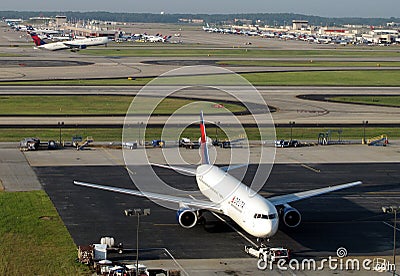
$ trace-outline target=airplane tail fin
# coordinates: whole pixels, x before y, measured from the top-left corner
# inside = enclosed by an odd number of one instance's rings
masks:
[[[30,33],[31,36],[36,46],[38,46],[46,44],[46,42],[45,42],[35,33]]]
[[[201,111],[200,116],[200,126],[201,136],[200,141],[201,159],[201,163],[204,164],[210,164],[208,149],[207,144],[207,137],[206,133],[205,124],[203,116],[203,111]]]

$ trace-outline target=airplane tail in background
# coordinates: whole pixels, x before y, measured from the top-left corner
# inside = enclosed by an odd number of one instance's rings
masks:
[[[38,46],[46,44],[46,42],[45,42],[35,33],[30,33],[31,36],[36,46]]]
[[[201,159],[201,163],[204,164],[210,164],[209,156],[208,152],[207,141],[207,137],[206,133],[205,124],[203,116],[203,111],[201,111],[200,116],[200,124],[201,136],[200,141]]]

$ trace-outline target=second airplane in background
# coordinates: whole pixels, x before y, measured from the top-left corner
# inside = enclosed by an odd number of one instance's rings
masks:
[[[61,50],[71,49],[74,50],[85,49],[90,46],[106,45],[109,41],[110,40],[106,37],[98,37],[79,39],[67,41],[59,42],[47,43],[40,38],[36,33],[30,33],[31,36],[34,42],[37,49],[43,49],[52,51]]]

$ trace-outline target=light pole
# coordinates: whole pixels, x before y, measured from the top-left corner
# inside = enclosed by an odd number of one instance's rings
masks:
[[[135,210],[130,209],[126,209],[125,211],[124,209],[125,216],[136,216],[137,218],[137,222],[136,241],[136,275],[139,275],[139,251],[139,232],[140,216],[146,216],[150,215],[150,209],[141,209],[133,209]]]
[[[393,265],[394,269],[393,271],[393,275],[396,275],[396,262],[395,258],[396,254],[396,234],[397,228],[396,230],[397,218],[397,213],[400,209],[400,207],[398,206],[383,206],[382,209],[383,213],[394,214],[393,236]]]
[[[290,141],[292,141],[292,133],[293,125],[296,123],[293,121],[291,121],[289,122],[290,126]]]
[[[63,122],[58,122],[59,130],[59,137],[60,147],[62,143],[62,126],[64,126],[64,122],[62,121]]]
[[[216,140],[215,140],[218,144],[218,127],[220,123],[220,121],[216,122],[215,123],[215,130]]]
[[[366,137],[365,130],[366,126],[368,123],[368,121],[362,121],[363,125],[363,143],[361,144],[365,144],[366,142]]]
[[[138,143],[139,141],[139,145],[141,145],[141,127],[143,124],[143,122],[139,122],[141,123],[138,122],[139,140]]]

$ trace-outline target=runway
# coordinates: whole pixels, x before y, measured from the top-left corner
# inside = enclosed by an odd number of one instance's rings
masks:
[[[12,60],[17,67],[3,66],[0,70],[0,80],[41,80],[64,79],[97,78],[109,78],[158,76],[172,69],[180,68],[182,65],[215,63],[216,60],[222,61],[226,59],[242,59],[233,57],[146,57],[106,57],[85,55],[84,50],[80,53],[62,52],[46,52],[25,48],[16,49],[4,47],[4,51],[8,54],[18,53],[18,58],[0,57],[0,64]],[[356,125],[366,120],[372,125],[399,124],[400,109],[392,107],[368,106],[316,101],[298,97],[304,95],[317,95],[327,96],[332,94],[339,95],[400,95],[400,89],[396,87],[269,87],[256,87],[268,105],[275,107],[279,110],[272,115],[275,125],[286,125],[293,120],[299,125],[313,124],[318,126],[343,124]],[[258,38],[206,33],[200,30],[182,30],[181,37],[188,44],[155,46],[179,50],[188,48],[211,49],[213,45],[222,48],[243,47],[248,41],[253,42],[245,49],[298,49],[333,50],[331,45],[312,45],[297,41],[266,40]],[[1,90],[1,95],[42,95],[46,94],[69,95],[73,94],[86,95],[134,95],[143,87],[137,86],[52,86],[42,87],[22,86],[4,86]],[[114,125],[119,127],[123,124],[124,116],[73,116],[42,116],[38,118],[27,116],[0,116],[0,126],[24,127],[44,125],[51,126],[62,120],[66,125],[75,126],[84,125],[89,126]],[[368,69],[383,70],[398,70],[398,67],[355,67],[271,67],[249,66],[228,66],[223,68],[238,72],[265,71],[338,70]],[[400,57],[360,57],[338,58],[322,56],[318,57],[278,57],[254,58],[254,60],[311,60],[348,61],[399,61]],[[208,99],[235,99],[222,91],[211,89],[203,89],[191,88],[178,94],[183,97],[194,97]],[[9,43],[15,37],[16,41],[30,43],[30,38],[18,38],[19,32],[6,32],[0,39],[0,43]],[[248,92],[236,88],[229,92],[229,86],[223,85],[221,90],[226,90],[236,97],[246,98]],[[230,123],[219,116],[208,114],[208,121],[218,121],[222,124]],[[166,117],[156,117],[150,123],[161,125],[165,122]],[[249,116],[241,116],[240,121],[244,124],[255,123]],[[49,67],[33,67],[35,59],[40,66],[47,62]],[[68,61],[67,66],[55,67],[50,65],[60,65],[61,61]],[[20,66],[29,60],[33,61],[29,66]],[[141,123],[146,118],[138,116],[136,120]],[[381,51],[395,51],[396,49],[389,48]],[[188,120],[194,121],[197,117],[189,117]],[[80,62],[87,65],[74,66]],[[146,28],[140,24],[137,28]],[[354,51],[352,47],[345,50]],[[130,47],[143,48],[136,45]]]
[[[337,247],[345,247],[351,255],[391,255],[392,241],[391,217],[381,213],[381,206],[398,203],[400,195],[400,163],[347,163],[345,164],[309,164],[312,168],[319,169],[318,173],[297,164],[275,165],[271,175],[261,192],[265,197],[274,194],[288,193],[358,180],[362,180],[364,184],[355,188],[305,200],[292,205],[302,213],[303,222],[300,227],[295,229],[288,229],[284,227],[271,239],[271,245],[289,247],[297,257],[334,255]],[[116,240],[131,248],[136,244],[135,234],[136,219],[124,217],[123,210],[129,208],[151,208],[151,216],[142,218],[140,225],[140,248],[166,247],[177,258],[244,258],[243,246],[249,243],[231,229],[210,214],[207,215],[208,221],[205,226],[198,225],[192,229],[184,229],[177,224],[174,211],[165,209],[145,199],[74,186],[71,181],[78,180],[129,188],[134,188],[124,168],[117,166],[49,166],[45,167],[33,167],[40,181],[53,202],[77,245],[94,243],[104,236],[113,236]],[[193,178],[179,175],[168,170],[155,168],[159,176],[172,186],[190,191],[197,189]],[[256,166],[252,165],[244,182],[248,182]]]
[[[11,59],[16,61],[18,66],[1,66],[0,71],[0,80],[43,80],[66,79],[98,78],[156,77],[171,70],[179,68],[184,65],[203,64],[209,64],[211,60],[241,60],[241,56],[221,57],[213,57],[212,53],[213,49],[241,49],[245,51],[254,49],[275,50],[291,50],[308,49],[324,51],[333,50],[338,46],[332,45],[324,45],[310,44],[299,41],[289,41],[273,39],[263,39],[258,37],[236,36],[203,32],[199,26],[199,30],[182,30],[180,40],[184,41],[182,45],[155,45],[126,44],[122,46],[111,43],[108,48],[150,48],[155,49],[168,47],[177,51],[181,49],[210,49],[210,56],[194,57],[147,57],[135,56],[131,57],[119,56],[100,56],[86,55],[84,50],[79,53],[67,51],[54,52],[35,50],[30,37],[19,32],[7,31],[0,36],[0,45],[15,45],[28,47],[3,47],[1,51],[11,55],[17,55]],[[251,66],[223,66],[235,72],[264,72],[318,70],[358,70],[363,69],[386,70],[391,69],[398,71],[399,67],[335,67],[328,68],[306,67],[273,67]],[[250,59],[257,60],[279,60],[294,61],[303,60],[308,61],[312,60],[341,61],[399,61],[400,57],[355,57],[343,58],[327,57],[323,56],[309,57],[256,57]],[[69,61],[66,66],[53,68],[52,64],[55,64],[59,61]],[[35,63],[40,64],[41,60],[49,61],[46,67],[31,67]],[[0,57],[0,64],[6,62],[11,57]],[[88,62],[83,66],[73,66],[80,61]],[[177,31],[163,29],[161,33]],[[351,48],[342,48],[347,51],[358,50]],[[135,26],[145,31],[146,26]],[[383,51],[397,51],[391,48]],[[4,26],[2,30],[9,29]]]

